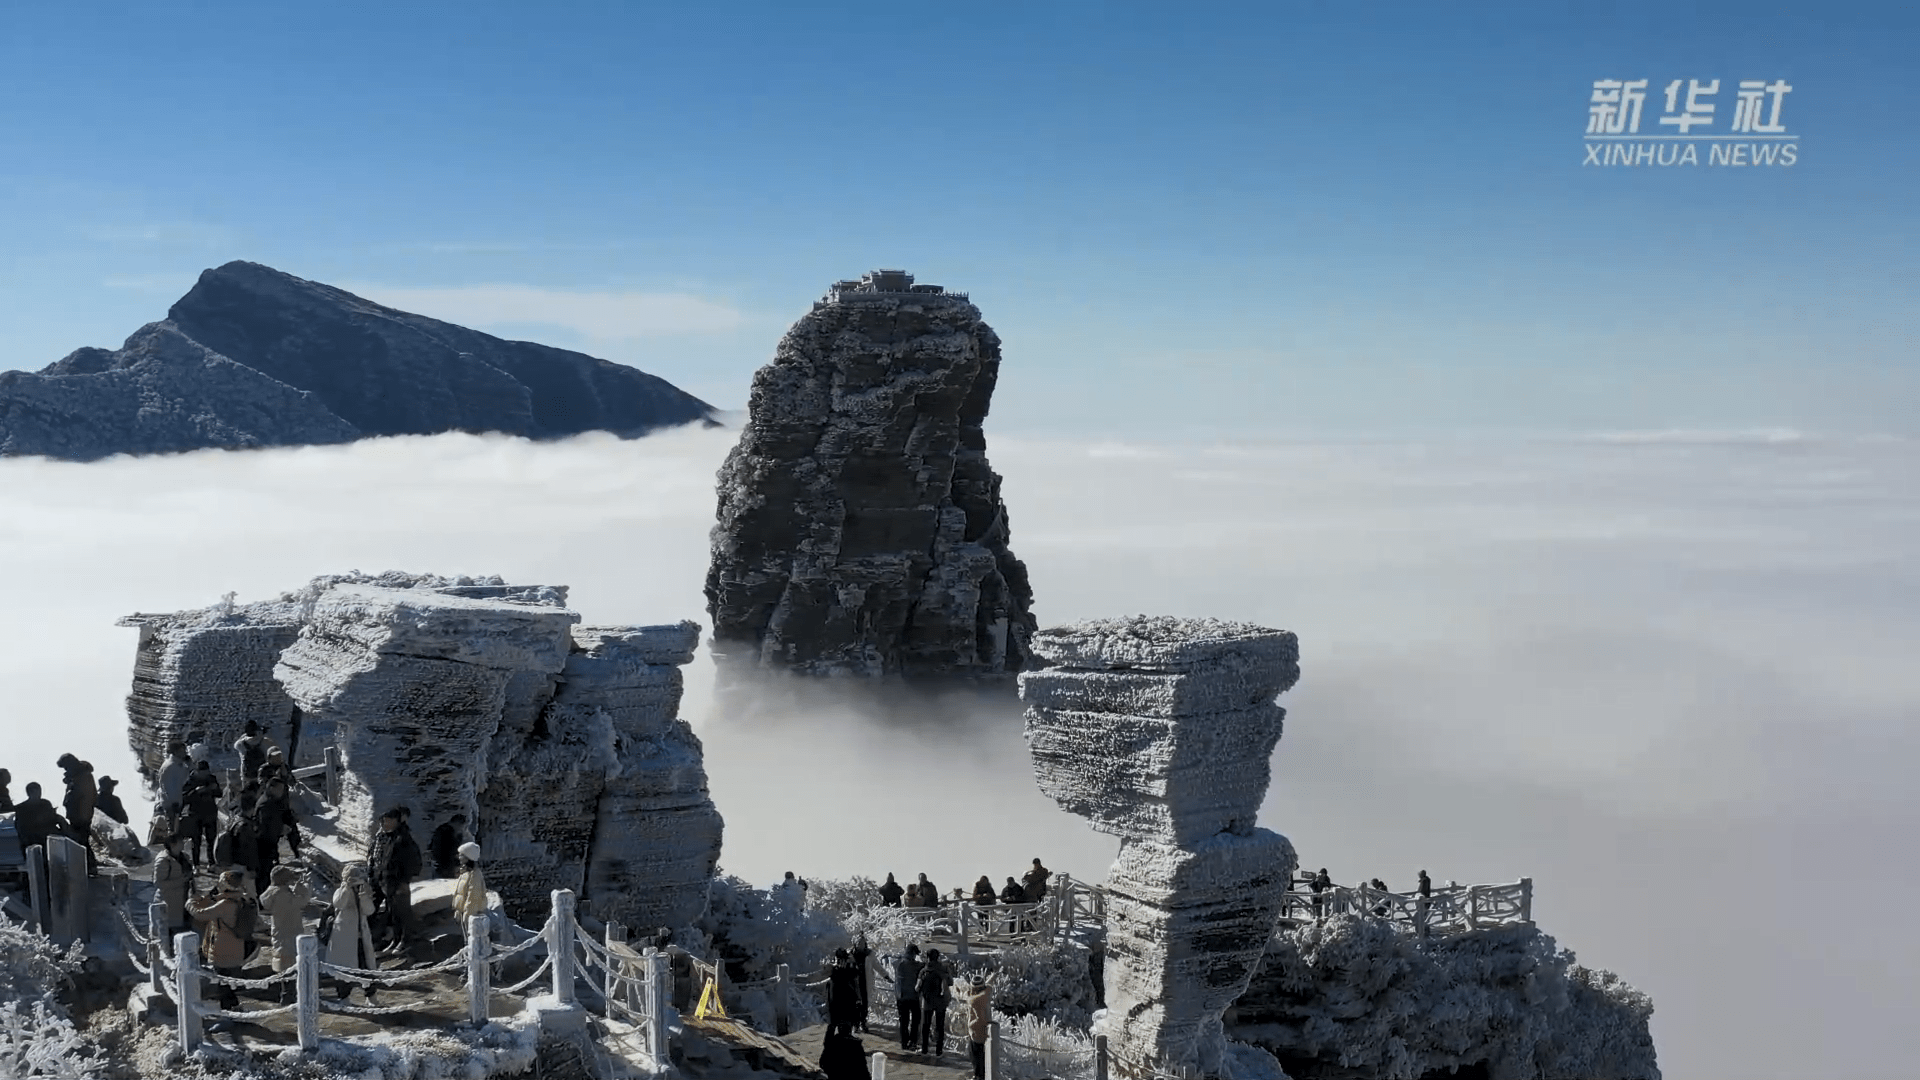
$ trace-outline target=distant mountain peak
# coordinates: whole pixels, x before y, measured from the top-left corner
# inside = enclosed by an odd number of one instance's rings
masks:
[[[340,442],[371,435],[496,432],[548,439],[602,429],[628,438],[688,422],[712,422],[712,407],[651,374],[581,353],[527,342],[512,342],[457,325],[402,311],[258,263],[235,260],[205,271],[162,321],[143,326],[118,350],[81,348],[37,373],[0,373],[0,455],[38,455],[85,461],[118,453],[164,453],[212,447],[252,447]]]

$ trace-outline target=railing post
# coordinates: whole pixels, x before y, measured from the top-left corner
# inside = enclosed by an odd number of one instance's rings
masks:
[[[958,903],[958,940],[957,951],[960,956],[970,956],[969,941],[969,922],[971,910],[971,901],[963,900]]]
[[[573,1000],[573,983],[574,973],[572,952],[574,925],[574,893],[570,890],[561,889],[552,891],[552,911],[549,922],[549,947],[552,964],[552,980],[553,996],[562,1004],[571,1004]]]
[[[603,970],[602,994],[609,1014],[619,979],[615,971],[615,964],[612,958],[616,955],[612,949],[615,944],[625,944],[625,928],[620,924],[610,921],[605,924],[605,942],[609,959]]]
[[[466,932],[468,945],[467,988],[469,999],[469,1020],[476,1029],[486,1026],[489,1016],[490,980],[490,936],[488,915],[475,915],[467,920]]]
[[[48,875],[45,846],[35,845],[27,848],[26,855],[30,900],[35,929],[42,933],[49,933],[48,918]]]
[[[1109,1074],[1109,1058],[1108,1039],[1105,1034],[1095,1035],[1095,1080],[1108,1080]]]
[[[175,937],[177,1021],[177,1035],[183,1052],[190,1055],[199,1047],[202,1037],[200,1003],[199,934],[191,932],[183,932]]]
[[[1479,930],[1479,922],[1478,885],[1468,885],[1466,892],[1466,912],[1465,919],[1468,930]]]
[[[791,1029],[791,994],[792,976],[789,964],[783,963],[776,968],[776,986],[773,1003],[776,1035],[785,1036]]]
[[[987,1026],[987,1040],[984,1056],[985,1080],[1000,1080],[1001,1075],[1000,1060],[1000,1024],[996,1021],[990,1021]]]
[[[887,1062],[887,1058],[884,1052],[875,1051],[871,1056],[869,1070],[872,1080],[885,1080]]]
[[[330,745],[323,750],[323,761],[325,766],[324,781],[326,795],[329,805],[338,806],[340,797],[339,785],[340,765],[340,756],[336,746]]]
[[[663,1067],[671,1063],[667,1035],[667,1014],[672,999],[671,974],[669,956],[663,952],[651,949],[647,954],[647,967],[648,1043],[653,1062]]]
[[[1523,877],[1520,882],[1521,887],[1520,916],[1521,921],[1532,924],[1531,910],[1533,893],[1533,883],[1531,877]]]
[[[300,1049],[305,1052],[317,1050],[319,1040],[319,943],[316,935],[302,934],[296,938],[296,969],[295,976],[296,998],[296,1030]]]
[[[157,994],[164,992],[164,951],[169,927],[164,903],[155,902],[148,906],[148,938],[146,959],[150,969],[149,988]]]

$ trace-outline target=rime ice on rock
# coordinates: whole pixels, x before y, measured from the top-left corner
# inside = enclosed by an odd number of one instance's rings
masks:
[[[718,656],[752,667],[809,674],[1004,679],[1024,667],[1033,624],[1026,570],[1007,548],[1008,520],[982,432],[1000,362],[1000,341],[965,295],[922,284],[902,271],[877,271],[860,280],[839,282],[781,340],[773,360],[756,374],[742,437],[719,472],[719,504],[706,589]]]
[[[464,812],[486,851],[488,881],[516,919],[543,918],[553,889],[570,888],[594,902],[597,914],[639,926],[682,925],[696,913],[720,850],[721,819],[708,794],[700,742],[677,714],[683,685],[680,667],[692,658],[698,625],[582,627],[562,588],[406,575],[324,577],[279,602],[168,616],[132,616],[142,628],[141,666],[129,705],[133,743],[159,752],[191,722],[207,744],[226,749],[259,697],[300,734],[302,758],[317,757],[324,744],[339,747],[343,770],[336,831],[348,854],[363,851],[381,809],[405,803],[418,830]],[[211,633],[207,627],[251,620],[263,624],[253,636]],[[279,694],[261,689],[263,671]],[[241,703],[225,704],[236,684]]]
[[[1273,700],[1298,680],[1297,642],[1293,633],[1214,620],[1139,617],[1078,623],[1035,634],[1032,650],[1053,666],[1018,677],[1038,786],[1067,809],[1123,840],[1109,880],[1106,977],[1108,1010],[1095,1030],[1110,1037],[1119,1076],[1138,1074],[1151,1065],[1198,1069],[1201,1076],[1245,1078],[1282,1076],[1277,1063],[1263,1052],[1227,1042],[1222,1014],[1244,990],[1272,934],[1296,856],[1287,838],[1253,825],[1270,778],[1269,760],[1281,734],[1284,712]]]

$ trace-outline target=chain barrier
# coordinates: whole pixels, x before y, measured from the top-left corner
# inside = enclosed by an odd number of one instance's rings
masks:
[[[215,1021],[224,1020],[251,1023],[256,1023],[263,1019],[279,1015],[290,1014],[297,1010],[297,1004],[289,1004],[267,1009],[248,1011],[232,1011],[202,1008],[198,1013],[203,1021]]]
[[[552,967],[552,957],[545,958],[533,974],[520,982],[508,987],[496,988],[495,993],[511,994],[516,993],[531,985],[544,975],[550,972]]]
[[[240,989],[266,989],[295,978],[297,974],[292,968],[263,979],[246,979],[236,976],[225,975],[212,968],[203,968],[200,973],[202,977],[217,984]]]
[[[144,933],[138,929],[125,909],[116,907],[116,911],[122,924],[134,942],[143,949],[149,946],[153,941],[150,932]]]

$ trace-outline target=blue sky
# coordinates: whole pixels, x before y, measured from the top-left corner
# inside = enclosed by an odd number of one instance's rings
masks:
[[[1314,5],[937,5],[824,8],[741,4],[717,11],[616,4],[323,5],[5,6],[0,23],[0,368],[36,369],[81,345],[112,345],[156,317],[207,267],[241,257],[503,334],[575,347],[652,370],[723,406],[738,406],[781,332],[831,280],[886,264],[972,293],[1008,349],[993,424],[1006,431],[1336,434],[1482,430],[1755,429],[1910,433],[1918,397],[1912,60],[1920,16],[1895,6],[1728,4],[1679,12],[1639,5],[1384,5],[1349,14]],[[1802,139],[1794,168],[1583,168],[1581,147],[1593,79],[1649,78],[1645,132],[1671,78],[1721,79],[1714,131],[1726,131],[1738,79],[1788,80],[1783,122]]]

